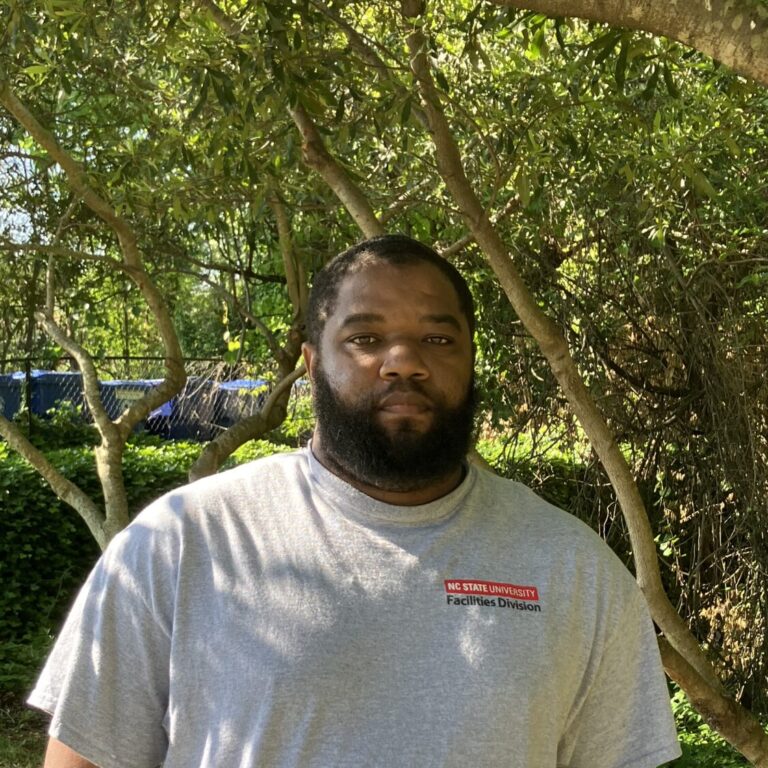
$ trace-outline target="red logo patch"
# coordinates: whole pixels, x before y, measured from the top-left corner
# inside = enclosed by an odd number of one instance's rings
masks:
[[[468,595],[507,597],[524,601],[539,601],[539,595],[536,586],[527,586],[498,582],[478,580],[456,579],[444,580],[445,593]]]

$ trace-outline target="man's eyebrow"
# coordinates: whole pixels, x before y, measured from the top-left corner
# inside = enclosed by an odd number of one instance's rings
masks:
[[[353,313],[345,317],[341,324],[340,328],[345,328],[351,325],[359,324],[383,322],[386,320],[385,315],[374,313]],[[452,314],[428,314],[418,317],[421,322],[441,324],[447,324],[459,331],[461,330],[461,325],[458,319]]]
[[[383,315],[374,313],[353,313],[345,317],[340,327],[344,328],[350,325],[368,323],[382,322],[386,319]]]
[[[447,324],[453,326],[456,330],[461,331],[462,329],[459,320],[452,314],[430,314],[426,315],[422,315],[419,319],[426,322],[441,324]]]

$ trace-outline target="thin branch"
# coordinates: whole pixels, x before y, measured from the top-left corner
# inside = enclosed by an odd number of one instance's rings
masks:
[[[261,319],[251,313],[249,310],[242,307],[236,296],[214,281],[203,275],[190,270],[178,269],[172,271],[177,274],[187,274],[210,286],[215,292],[231,303],[237,312],[264,336],[268,346],[275,359],[279,360],[282,353],[282,350],[276,337]]]
[[[266,274],[254,272],[253,270],[236,265],[226,264],[213,261],[208,262],[184,253],[183,259],[194,265],[207,269],[228,274],[232,274],[246,279],[264,283],[285,284],[286,280],[285,276],[277,274]]]
[[[768,85],[768,15],[765,11],[765,4],[759,0],[743,0],[737,3],[730,0],[708,0],[702,3],[671,3],[666,0],[645,0],[642,4],[632,0],[612,0],[608,2],[595,2],[591,0],[490,0],[496,5],[518,8],[545,14],[551,17],[576,17],[626,28],[643,30],[653,34],[673,38],[704,53],[747,77],[753,78],[764,85]]]
[[[53,316],[55,304],[55,281],[54,256],[49,253],[46,274],[46,311],[48,315]],[[57,246],[60,242],[64,227],[79,203],[77,197],[73,195],[67,208],[60,219],[54,234],[52,245]]]
[[[264,419],[268,420],[271,412],[274,407],[286,390],[290,390],[294,383],[306,373],[306,366],[302,364],[291,373],[283,378],[275,387],[268,397],[261,410],[261,414]]]
[[[189,470],[189,479],[194,480],[215,473],[225,458],[241,445],[250,440],[258,438],[280,425],[284,419],[291,386],[304,372],[303,364],[286,375],[278,384],[273,392],[258,412],[239,421],[209,443]],[[278,411],[278,406],[282,406],[282,412]]]
[[[81,261],[92,261],[106,264],[113,269],[129,272],[129,268],[119,260],[109,257],[68,248],[58,245],[52,245],[28,243],[17,243],[4,238],[0,238],[0,251],[37,254]]]
[[[294,319],[304,317],[307,299],[307,283],[305,271],[301,260],[296,252],[285,207],[278,194],[272,190],[268,196],[268,203],[276,220],[278,231],[278,238],[285,271],[289,298],[293,307]]]
[[[421,191],[431,183],[431,179],[425,178],[414,186],[410,187],[398,198],[391,204],[387,210],[380,214],[379,219],[382,225],[386,224],[399,213],[410,205]]]
[[[466,246],[475,241],[474,235],[470,232],[449,246],[441,250],[441,254],[444,258],[449,259],[463,250]],[[503,209],[491,218],[494,226],[520,207],[520,202],[518,198],[511,198]]]
[[[47,334],[75,360],[83,376],[83,391],[87,404],[101,435],[113,439],[118,437],[115,425],[108,415],[102,403],[99,388],[99,378],[92,358],[88,352],[68,335],[54,320],[51,316],[38,311],[36,318]]]
[[[299,104],[289,111],[301,134],[303,159],[307,165],[318,173],[337,196],[365,236],[369,238],[386,233],[367,198],[340,163],[329,153],[315,124],[304,108]]]
[[[241,34],[241,30],[235,22],[211,0],[198,0],[198,5],[208,12],[216,23],[229,37],[236,38]]]

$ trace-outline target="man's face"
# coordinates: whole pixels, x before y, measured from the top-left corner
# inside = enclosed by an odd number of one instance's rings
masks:
[[[361,482],[384,490],[407,491],[423,488],[455,471],[467,450],[472,429],[473,405],[473,351],[468,325],[453,286],[437,268],[427,263],[397,266],[376,261],[347,276],[340,286],[335,308],[325,326],[318,350],[306,344],[305,356],[312,381],[319,438],[324,456],[341,472]]]

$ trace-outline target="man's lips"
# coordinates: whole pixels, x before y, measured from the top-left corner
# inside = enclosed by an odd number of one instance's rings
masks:
[[[424,413],[432,410],[432,405],[430,400],[423,395],[413,392],[395,392],[383,397],[379,402],[378,406],[379,410],[389,413],[404,415],[412,415]]]

